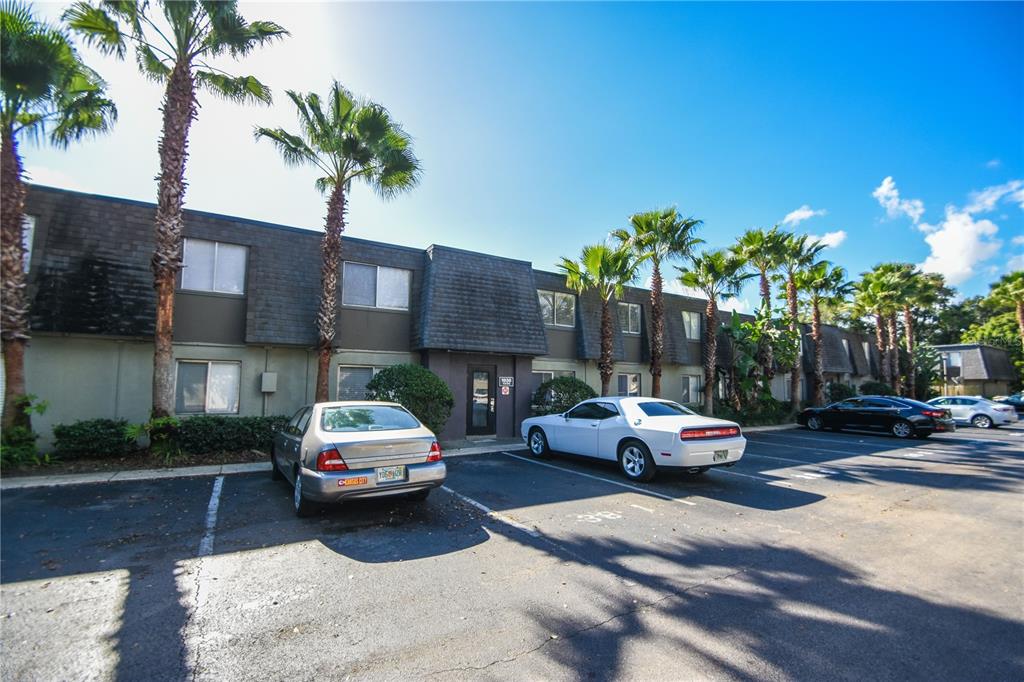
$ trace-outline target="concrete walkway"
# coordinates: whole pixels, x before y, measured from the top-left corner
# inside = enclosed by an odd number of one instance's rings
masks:
[[[270,471],[269,454],[266,461],[262,462],[152,469],[92,472],[86,473],[17,477],[0,479],[0,491],[41,487],[50,487],[96,483],[165,479],[263,472]],[[520,439],[496,439],[460,441],[456,444],[464,447],[444,448],[445,458],[489,453],[497,451],[508,451],[525,450],[526,446]],[[785,430],[795,428],[792,424],[785,425],[746,427],[744,433]]]

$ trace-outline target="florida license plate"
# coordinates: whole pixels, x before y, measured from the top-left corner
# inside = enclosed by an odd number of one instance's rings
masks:
[[[405,465],[400,465],[398,466],[393,466],[376,468],[376,477],[378,482],[387,482],[400,481],[405,479]]]
[[[714,450],[713,461],[718,462],[727,460],[729,452],[728,450]]]

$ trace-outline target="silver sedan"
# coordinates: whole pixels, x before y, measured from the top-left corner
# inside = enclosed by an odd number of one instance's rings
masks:
[[[358,498],[403,495],[425,500],[432,489],[443,484],[446,477],[446,468],[436,436],[403,407],[396,403],[357,401],[315,403],[300,409],[281,432],[276,435],[271,450],[272,475],[274,479],[286,478],[294,485],[294,504],[297,515],[306,516],[316,511],[320,504]]]

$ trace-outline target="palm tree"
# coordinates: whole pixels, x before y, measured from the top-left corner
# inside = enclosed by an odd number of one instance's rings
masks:
[[[814,396],[814,405],[820,406],[824,404],[823,350],[823,340],[821,332],[821,305],[826,304],[839,304],[846,298],[852,289],[852,284],[846,281],[846,272],[843,268],[833,265],[827,261],[821,261],[797,274],[797,288],[805,292],[812,314],[812,338],[814,345],[814,373],[815,377]]]
[[[128,45],[133,45],[139,69],[149,78],[165,84],[162,131],[158,147],[160,162],[155,230],[155,247],[151,262],[157,299],[155,326],[152,417],[169,416],[174,405],[173,340],[174,291],[176,275],[182,266],[183,205],[186,187],[185,174],[189,129],[198,112],[196,92],[197,85],[218,96],[239,102],[271,103],[271,93],[265,85],[252,76],[233,76],[209,64],[208,59],[226,54],[238,59],[258,47],[288,34],[283,28],[270,21],[247,22],[237,11],[236,1],[210,2],[160,0],[152,4],[146,0],[102,3],[75,2],[64,14],[65,21],[88,42],[105,53],[124,58]]]
[[[916,345],[914,318],[914,312],[934,307],[946,291],[942,275],[935,273],[923,273],[910,263],[890,263],[891,270],[898,283],[894,295],[900,301],[904,331],[904,342],[908,360],[905,386],[907,395],[916,399],[916,367],[914,361],[915,343]]]
[[[785,286],[790,331],[799,338],[800,334],[799,317],[799,300],[797,282],[798,274],[812,267],[821,251],[827,247],[819,241],[813,240],[807,235],[788,234],[784,239],[778,263]],[[800,380],[802,370],[799,354],[790,372],[791,413],[795,416],[799,409]],[[799,345],[802,349],[802,340]]]
[[[758,273],[763,314],[770,315],[771,307],[771,293],[770,276],[781,264],[785,250],[786,235],[779,232],[777,224],[769,230],[759,229],[750,229],[740,236],[731,248],[734,255],[742,259]],[[766,339],[758,350],[758,359],[762,375],[769,381],[774,377],[774,365],[773,350],[770,343]]]
[[[563,257],[558,267],[566,276],[566,286],[581,295],[590,290],[596,291],[601,300],[601,348],[598,366],[601,378],[602,396],[609,395],[611,378],[614,370],[613,355],[613,319],[611,309],[612,298],[621,298],[625,286],[635,281],[639,267],[643,260],[626,248],[614,248],[604,244],[598,244],[583,247],[579,261],[574,261]]]
[[[1024,345],[1024,270],[1018,270],[1005,275],[992,287],[986,302],[992,305],[1003,306],[1014,309],[1022,345]]]
[[[854,300],[853,307],[853,313],[856,318],[871,315],[874,319],[875,333],[875,343],[879,358],[879,368],[881,381],[892,386],[891,365],[889,361],[889,342],[886,326],[886,308],[888,304],[888,298],[884,287],[872,273],[862,273],[860,281],[853,285]]]
[[[411,139],[383,107],[375,103],[359,101],[336,80],[325,104],[316,93],[303,94],[287,91],[297,110],[300,131],[297,135],[280,128],[255,128],[255,138],[271,140],[287,165],[315,167],[322,175],[316,181],[316,188],[328,196],[324,235],[321,244],[321,291],[316,323],[318,334],[318,368],[316,390],[316,401],[328,401],[329,366],[336,325],[338,276],[341,266],[342,242],[349,191],[355,179],[368,184],[381,198],[390,199],[417,186],[421,165],[413,153]]]
[[[23,407],[26,391],[24,368],[25,347],[30,336],[24,265],[24,206],[26,191],[23,181],[23,163],[19,145],[21,139],[44,140],[63,148],[87,135],[106,132],[117,118],[116,107],[105,95],[105,84],[97,74],[84,65],[65,34],[58,29],[37,20],[28,6],[19,2],[3,2],[0,6],[0,91],[2,95],[0,115],[0,263],[3,285],[0,289],[0,334],[5,375],[4,405],[2,425],[4,430],[16,426],[30,428],[29,418]]]
[[[716,373],[718,318],[718,300],[737,296],[746,280],[753,276],[753,273],[745,273],[746,262],[731,251],[721,249],[703,252],[692,256],[690,267],[677,268],[680,272],[679,281],[683,286],[701,291],[707,300],[705,315],[705,341],[703,345],[704,385],[704,401],[705,413],[710,417],[714,411],[713,401]]]
[[[639,258],[650,259],[652,266],[651,288],[650,295],[652,315],[652,334],[650,340],[650,372],[652,376],[652,397],[660,397],[665,323],[663,292],[662,263],[672,258],[689,256],[695,246],[703,241],[692,235],[703,222],[693,218],[682,218],[674,208],[635,214],[630,217],[630,229],[613,230],[612,235],[623,246],[630,249]]]

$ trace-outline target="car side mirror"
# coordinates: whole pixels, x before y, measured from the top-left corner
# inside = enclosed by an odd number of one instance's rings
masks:
[[[567,420],[569,419],[568,412],[564,412],[566,413],[562,413],[562,415],[563,419]]]

